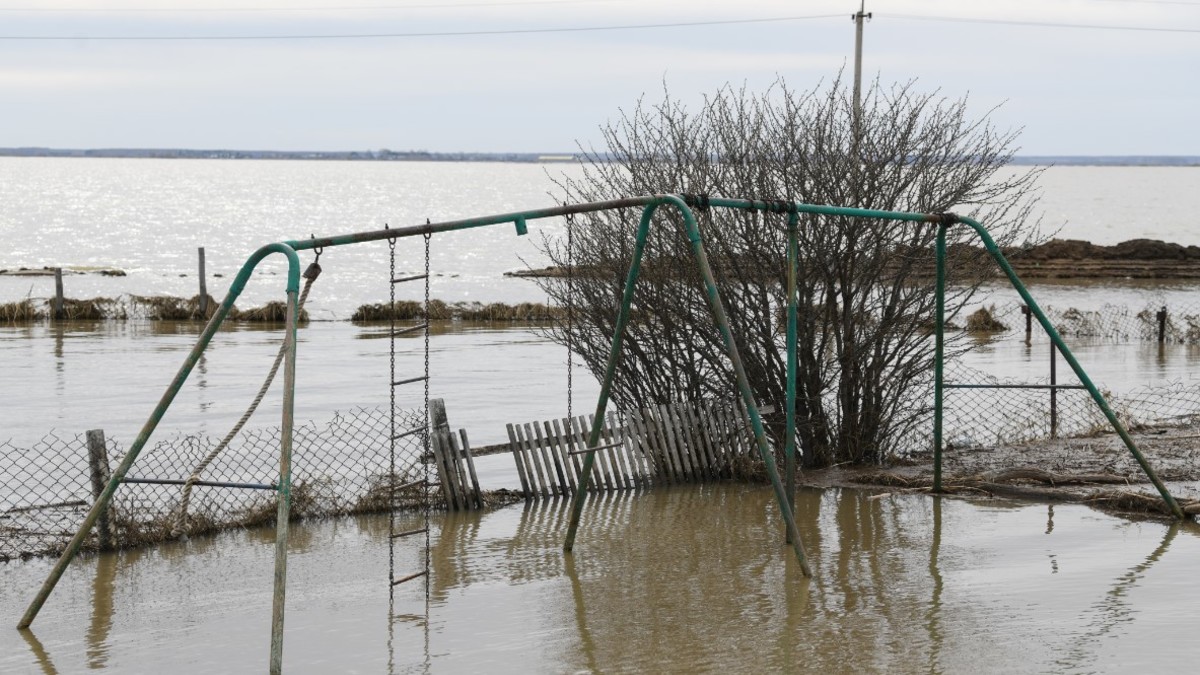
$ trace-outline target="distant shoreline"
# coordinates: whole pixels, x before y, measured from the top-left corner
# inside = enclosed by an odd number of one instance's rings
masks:
[[[65,149],[34,147],[16,147],[12,148],[0,148],[0,157],[111,158],[204,159],[263,160],[447,162],[569,163],[578,161],[581,157],[577,153],[479,152],[432,152],[420,150],[392,151],[387,149],[355,151],[290,151],[260,150],[103,148],[99,149]],[[1118,155],[1077,156],[1073,155],[1029,155],[1014,157],[1011,164],[1021,166],[1047,165],[1062,166],[1167,167],[1200,167],[1200,156]]]

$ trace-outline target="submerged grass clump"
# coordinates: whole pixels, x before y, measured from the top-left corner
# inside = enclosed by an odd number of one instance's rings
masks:
[[[280,301],[272,301],[263,306],[243,311],[232,310],[229,317],[232,321],[272,323],[282,323],[286,321],[287,311],[287,303]],[[309,316],[307,310],[301,309],[297,319],[298,323],[305,323],[309,321]]]
[[[207,295],[207,307],[203,315],[200,310],[200,296],[196,295],[188,299],[171,296],[146,296],[130,295],[129,300],[130,310],[129,314],[135,316],[143,316],[149,320],[172,320],[176,321],[199,320],[210,318],[219,304],[211,295]],[[229,317],[234,318],[236,310]],[[111,316],[105,318],[125,318]]]
[[[40,313],[32,299],[26,299],[20,301],[0,304],[0,320],[9,323],[32,322],[44,318],[45,314]]]
[[[414,301],[397,301],[391,305],[387,303],[377,303],[360,306],[351,317],[352,322],[367,322],[420,320],[509,321],[544,322],[560,317],[565,310],[540,303],[521,303],[514,305],[495,303],[463,302],[448,304],[440,300],[431,300],[429,304],[429,317],[425,316],[422,303]]]
[[[995,305],[988,307],[982,307],[967,317],[966,330],[969,332],[1002,332],[1008,330],[1008,326],[995,317]]]
[[[414,320],[426,318],[423,309],[423,303],[415,301],[396,301],[389,307],[388,303],[377,303],[360,306],[351,317],[351,321],[356,322],[401,321]],[[453,318],[451,307],[441,300],[430,300],[429,320],[449,320]]]
[[[480,303],[463,303],[456,306],[456,316],[462,320],[477,321],[516,321],[539,322],[550,321],[563,315],[564,310],[558,307],[554,307],[541,303],[526,303],[510,305],[504,303],[491,303],[484,305]]]

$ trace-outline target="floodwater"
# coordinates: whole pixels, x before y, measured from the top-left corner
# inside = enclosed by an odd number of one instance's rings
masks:
[[[429,602],[420,580],[399,587],[389,610],[387,517],[366,517],[296,525],[290,555],[284,667],[291,673],[521,672],[1094,672],[1189,671],[1200,652],[1193,637],[1200,610],[1194,563],[1200,551],[1197,526],[1123,521],[1077,506],[1021,505],[999,500],[969,501],[835,489],[800,492],[799,523],[816,575],[806,581],[781,537],[781,523],[769,488],[730,484],[680,487],[589,501],[573,557],[561,553],[567,513],[562,502],[512,506],[483,514],[435,515]],[[266,529],[236,532],[148,549],[80,559],[69,571],[28,634],[11,629],[50,566],[49,560],[0,565],[0,671],[7,673],[141,672],[208,673],[262,672],[267,663],[274,532]],[[416,541],[397,548],[397,575],[421,568]]]
[[[840,490],[802,492],[799,519],[818,576],[805,582],[781,537],[771,491],[754,485],[682,487],[591,502],[573,558],[560,552],[566,522],[561,504],[435,517],[432,586],[427,605],[421,583],[400,587],[389,619],[387,518],[367,517],[301,524],[293,528],[285,661],[289,672],[765,672],[1079,672],[1190,669],[1200,654],[1192,637],[1200,615],[1197,528],[1115,520],[1082,507],[963,501]],[[211,292],[219,297],[248,253],[268,241],[357,231],[553,205],[545,166],[493,165],[5,159],[0,159],[0,233],[9,242],[0,266],[115,266],[128,277],[68,276],[67,295],[194,294],[196,248],[206,246]],[[53,561],[37,560],[0,565],[0,673],[148,672],[262,672],[267,659],[274,531],[262,528],[76,561],[30,634],[11,629]],[[97,427],[127,446],[195,341],[196,324],[113,322],[0,328],[0,438],[23,448],[50,430],[69,436]],[[475,446],[504,440],[504,423],[562,416],[567,406],[565,350],[526,330],[454,325],[435,332],[431,344],[431,395],[446,398],[451,426],[467,428]],[[1064,167],[1044,174],[1046,224],[1063,235],[1108,244],[1142,235],[1195,245],[1196,169]],[[299,332],[297,419],[323,421],[335,410],[387,405],[388,342],[378,328],[317,320]],[[161,426],[162,432],[223,434],[249,402],[279,345],[280,331],[241,326],[220,332]],[[544,222],[520,239],[506,226],[440,236],[433,241],[433,296],[445,300],[542,301],[533,282],[503,277],[502,271],[542,264],[536,237],[561,233],[561,223]],[[1102,387],[1113,390],[1193,378],[1196,348],[1072,340],[1078,358]],[[310,307],[316,319],[345,318],[358,305],[388,297],[386,244],[327,250]],[[1194,305],[1196,284],[1114,281],[1092,284],[1033,284],[1042,305],[1094,308],[1104,303]],[[963,362],[996,375],[1033,380],[1046,378],[1045,342],[984,341]],[[282,267],[270,260],[247,289],[243,306],[280,298]],[[0,302],[52,294],[51,279],[0,277]],[[499,455],[480,462],[480,479],[488,489],[514,485],[510,461]],[[398,373],[418,374],[423,367],[417,339],[399,346]],[[575,376],[576,411],[589,410],[599,387],[579,368]],[[419,241],[398,247],[398,274],[421,269]],[[278,386],[250,427],[278,424]],[[398,573],[420,567],[416,549],[400,550]]]
[[[97,427],[127,446],[136,435],[195,342],[201,324],[164,322],[78,322],[0,327],[0,370],[15,387],[0,387],[0,410],[5,410],[0,439],[25,448],[50,431],[69,437]],[[537,327],[451,323],[437,325],[430,340],[430,395],[446,401],[451,426],[468,430],[474,446],[506,442],[505,424],[565,416],[568,402],[566,349],[541,335]],[[326,423],[336,411],[387,406],[389,363],[386,326],[359,326],[345,322],[314,322],[299,330],[296,420]],[[248,405],[269,369],[283,336],[280,328],[240,325],[218,333],[160,426],[160,433],[223,435]],[[1067,340],[1092,379],[1117,395],[1141,387],[1195,382],[1200,345],[1126,343],[1100,339]],[[1031,382],[1048,378],[1049,346],[1041,334],[1027,346],[1019,329],[996,339],[972,338],[973,350],[956,363],[995,376]],[[397,341],[397,377],[414,376],[423,372],[421,339],[411,337]],[[600,385],[579,362],[574,370],[574,406],[579,413],[593,411]],[[281,377],[250,424],[250,429],[279,425]],[[419,408],[423,394],[419,389],[397,389],[399,408]],[[1076,382],[1061,358],[1058,364],[1059,383]]]

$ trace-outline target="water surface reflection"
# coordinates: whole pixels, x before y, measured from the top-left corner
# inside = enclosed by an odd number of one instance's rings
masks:
[[[1122,522],[1077,506],[1019,505],[1000,501],[970,502],[847,490],[803,491],[799,500],[800,526],[814,560],[815,578],[805,581],[785,545],[770,490],[755,486],[717,485],[608,496],[589,502],[574,556],[560,552],[568,518],[565,503],[519,505],[489,513],[436,516],[429,601],[420,582],[398,587],[391,608],[387,598],[387,518],[367,516],[297,526],[290,566],[287,661],[290,672],[602,672],[715,671],[929,672],[1098,671],[1129,667],[1187,667],[1195,656],[1189,633],[1200,613],[1191,560],[1200,552],[1196,526]],[[83,560],[72,568],[31,633],[0,629],[0,670],[7,672],[76,672],[80,670],[203,672],[258,672],[265,661],[269,634],[271,531],[263,529]],[[49,564],[36,561],[0,566],[0,622],[11,627]],[[404,540],[395,557],[398,572],[421,568],[420,542]],[[419,523],[417,516],[403,516],[396,527]]]

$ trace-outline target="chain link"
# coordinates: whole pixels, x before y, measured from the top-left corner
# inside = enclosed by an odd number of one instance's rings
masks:
[[[566,310],[567,318],[567,346],[568,350],[567,369],[567,383],[568,405],[567,416],[568,420],[573,419],[573,374],[574,348],[574,318],[575,296],[574,263],[574,214],[569,213],[565,215],[567,235],[567,306]]]
[[[424,578],[426,607],[426,618],[428,622],[428,605],[430,598],[431,526],[431,507],[429,494],[431,479],[429,465],[429,457],[431,453],[430,440],[431,433],[429,408],[430,392],[430,335],[431,331],[430,294],[431,279],[430,268],[430,248],[431,234],[427,232],[424,236],[424,319],[426,326],[424,333],[424,403],[423,486],[422,490],[425,534],[424,565],[425,574]]]
[[[395,555],[395,530],[395,503],[397,486],[396,467],[396,395],[394,383],[396,379],[396,355],[395,282],[394,284],[396,264],[395,255],[396,238],[388,238],[389,252],[389,314],[390,318],[389,343],[389,473],[388,507],[389,527],[389,609],[394,601]]]

